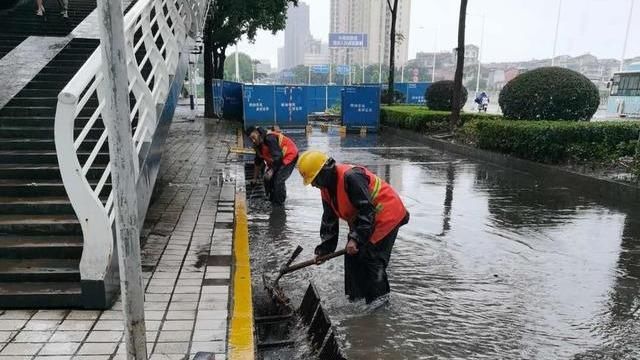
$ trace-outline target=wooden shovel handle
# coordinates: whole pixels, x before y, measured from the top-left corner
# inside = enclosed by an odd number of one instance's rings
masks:
[[[317,262],[323,262],[346,254],[346,249],[343,249],[326,255],[320,256],[315,259],[313,259],[298,263],[285,268],[282,272],[283,275],[288,273],[293,272],[306,267],[317,264]]]

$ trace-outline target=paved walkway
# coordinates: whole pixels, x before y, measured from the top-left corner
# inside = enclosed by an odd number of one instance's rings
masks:
[[[151,359],[180,359],[191,358],[199,351],[216,353],[215,359],[225,359],[227,348],[229,293],[235,193],[235,168],[233,163],[227,161],[229,144],[235,144],[235,124],[206,119],[198,119],[194,122],[186,121],[188,112],[185,106],[179,106],[168,138],[156,189],[143,232],[143,267],[146,290],[145,310],[148,348]],[[122,305],[119,301],[109,311],[48,310],[6,311],[0,310],[0,360],[21,359],[81,359],[102,360],[127,358],[123,336]]]

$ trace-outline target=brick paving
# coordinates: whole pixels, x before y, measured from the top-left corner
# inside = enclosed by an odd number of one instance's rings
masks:
[[[146,218],[143,233],[143,273],[146,287],[145,308],[148,349],[151,359],[190,359],[199,351],[215,353],[215,359],[226,358],[231,271],[232,227],[234,219],[235,165],[228,161],[228,144],[235,144],[235,124],[200,118],[193,122],[187,121],[188,109],[182,104],[177,110],[165,149],[153,199]],[[118,301],[111,310],[103,311],[63,310],[0,310],[0,360],[27,359],[61,360],[66,359],[109,360],[127,358],[123,337],[122,304]]]

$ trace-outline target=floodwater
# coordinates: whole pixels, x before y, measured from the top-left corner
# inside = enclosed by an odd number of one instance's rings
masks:
[[[361,303],[350,304],[344,296],[342,258],[285,276],[280,282],[297,305],[310,279],[316,284],[349,359],[640,359],[640,212],[630,204],[600,203],[590,199],[588,190],[581,191],[557,179],[544,179],[434,150],[405,139],[377,135],[340,137],[337,133],[322,133],[315,128],[313,135],[292,134],[301,149],[313,148],[327,151],[339,161],[364,165],[388,181],[399,192],[411,214],[411,222],[400,230],[388,269],[392,291],[387,304],[374,308]],[[284,210],[273,210],[260,200],[250,201],[250,224],[254,285],[256,289],[262,287],[260,273],[274,274],[297,244],[306,248],[298,260],[310,258],[318,241],[322,210],[319,190],[303,186],[299,174],[295,170],[288,182],[288,198]],[[346,233],[343,226],[339,246],[344,246]]]

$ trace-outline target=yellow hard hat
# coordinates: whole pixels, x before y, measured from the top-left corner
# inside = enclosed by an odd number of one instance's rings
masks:
[[[302,176],[304,185],[308,185],[312,183],[323,167],[328,159],[329,159],[328,155],[323,152],[314,150],[309,150],[302,153],[299,158],[297,165],[298,170]]]

